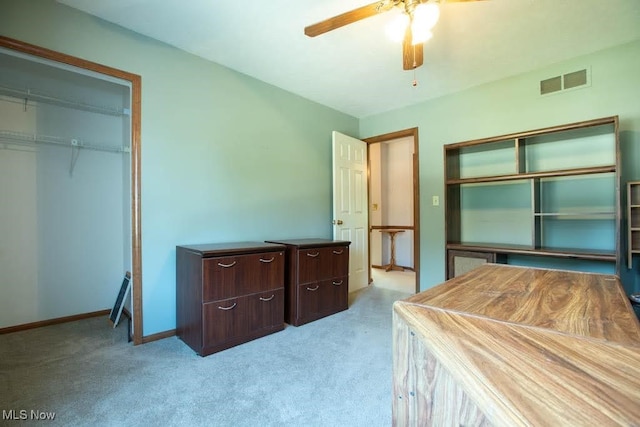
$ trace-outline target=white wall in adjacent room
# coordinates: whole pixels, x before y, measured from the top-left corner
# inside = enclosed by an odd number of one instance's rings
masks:
[[[397,226],[413,226],[413,149],[414,145],[412,136],[383,144],[387,147],[384,151],[385,157],[382,162],[385,166],[383,170],[383,182],[386,187],[383,191],[385,198],[383,205],[383,215],[387,224]],[[396,235],[395,246],[396,264],[403,266],[413,267],[413,233],[410,229]],[[386,251],[390,250],[389,237],[385,236],[386,244],[382,243]]]
[[[370,183],[371,198],[370,215],[370,225],[391,226],[413,226],[413,152],[414,144],[412,136],[387,142],[372,144],[369,151],[371,168]],[[390,260],[390,242],[388,234],[374,229],[371,234],[371,261],[373,265],[381,265],[388,264]],[[396,246],[396,264],[407,267],[413,267],[413,231],[407,230],[397,234],[395,238]],[[373,210],[373,203],[378,205],[377,210]]]
[[[379,143],[369,145],[369,154],[370,176],[369,181],[370,201],[369,220],[371,226],[378,226],[383,225],[382,212],[381,206],[382,202],[381,147],[385,144]],[[382,238],[380,230],[372,230],[370,234],[370,244],[371,264],[379,266],[383,265],[382,254]]]

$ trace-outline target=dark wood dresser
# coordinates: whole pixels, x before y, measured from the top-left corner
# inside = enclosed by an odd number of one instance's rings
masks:
[[[277,244],[254,242],[231,243],[177,246],[176,251],[176,302],[177,306],[176,335],[200,355],[205,356],[271,333],[284,329],[284,305],[285,247]]]
[[[341,311],[348,309],[349,241],[343,241],[324,239],[293,239],[268,242],[286,245],[287,264],[286,271],[285,320],[288,324],[298,326]]]

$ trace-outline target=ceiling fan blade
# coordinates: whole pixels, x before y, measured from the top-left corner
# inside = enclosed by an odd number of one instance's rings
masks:
[[[403,43],[403,70],[412,70],[422,65],[423,64],[424,44],[420,43],[412,46],[412,37],[411,26],[408,26],[406,31],[405,36]]]
[[[353,23],[386,11],[392,8],[396,2],[391,0],[382,0],[350,11],[306,27],[305,28],[305,34],[310,37],[314,37],[349,24]]]

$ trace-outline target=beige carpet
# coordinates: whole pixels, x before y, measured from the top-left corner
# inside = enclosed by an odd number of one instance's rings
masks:
[[[7,414],[13,409],[18,417],[24,410],[30,416],[31,410],[55,412],[55,420],[42,425],[81,426],[356,426],[389,426],[391,422],[391,365],[392,361],[391,322],[392,305],[395,300],[407,297],[407,293],[369,287],[352,295],[349,310],[297,328],[288,326],[285,330],[204,358],[198,356],[182,342],[174,337],[135,347],[126,342],[126,321],[114,330],[105,318],[91,319],[0,336],[0,410]],[[33,425],[36,421],[28,419],[11,425]],[[2,420],[0,426],[10,422]]]

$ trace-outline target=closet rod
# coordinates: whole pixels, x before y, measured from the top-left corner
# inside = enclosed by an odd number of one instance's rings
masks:
[[[130,148],[126,146],[110,146],[95,144],[79,139],[73,139],[47,135],[31,134],[4,130],[0,130],[0,140],[24,145],[43,144],[61,147],[78,148],[107,152],[120,153],[126,153],[130,152]]]
[[[126,116],[130,115],[130,110],[123,108],[117,108],[105,106],[99,106],[71,100],[57,97],[38,92],[31,89],[17,89],[0,85],[0,95],[3,95],[20,99],[25,101],[29,99],[35,101],[53,105],[93,112],[115,116]]]

